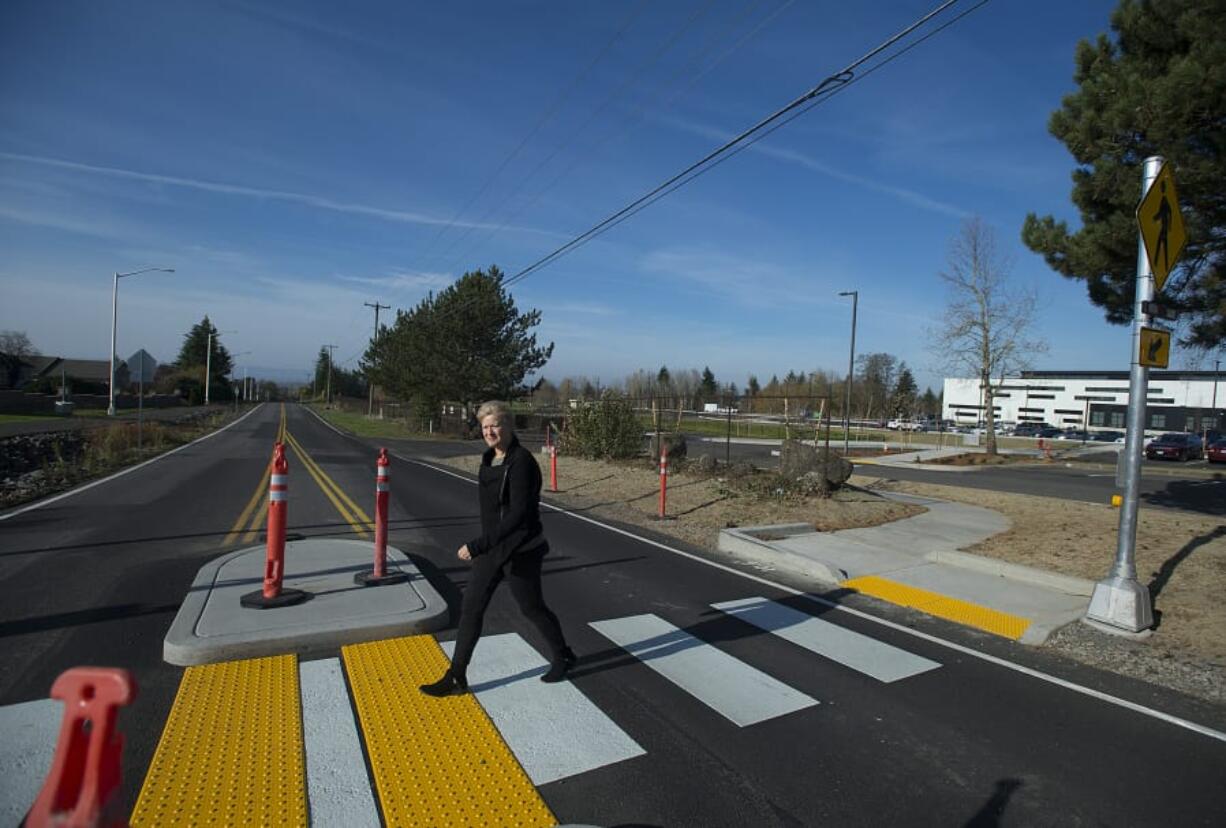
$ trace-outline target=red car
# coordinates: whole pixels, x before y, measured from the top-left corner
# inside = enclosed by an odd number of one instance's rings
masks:
[[[1180,461],[1185,461],[1193,459],[1200,459],[1203,455],[1201,439],[1198,435],[1187,433],[1167,433],[1161,435],[1146,446],[1144,452],[1146,459],[1174,459]]]
[[[1206,451],[1206,456],[1209,463],[1226,463],[1226,438],[1209,444]]]

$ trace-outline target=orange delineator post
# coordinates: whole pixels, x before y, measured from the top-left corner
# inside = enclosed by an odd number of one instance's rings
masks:
[[[120,787],[123,737],[117,730],[118,708],[132,702],[138,691],[132,673],[121,668],[77,667],[62,673],[53,684],[50,696],[64,702],[64,713],[55,752],[47,778],[24,823],[29,828],[112,828],[128,824],[118,812],[119,800],[113,797]]]
[[[287,519],[288,466],[283,443],[277,442],[274,449],[273,468],[270,480],[267,530],[266,535],[266,561],[262,593],[265,599],[273,599],[279,596],[282,589]]]
[[[661,443],[660,472],[660,492],[659,501],[658,518],[662,519],[666,517],[666,499],[668,467],[667,464],[667,446]]]
[[[389,479],[388,468],[390,464],[386,448],[381,448],[376,467],[375,542],[373,573],[375,578],[382,578],[386,573],[386,557],[389,489]]]
[[[403,582],[409,580],[408,573],[398,570],[388,572],[387,567],[387,541],[389,514],[390,482],[390,461],[387,448],[381,448],[376,465],[376,477],[374,561],[372,570],[354,574],[354,582],[364,586],[376,586]]]
[[[266,557],[262,590],[241,596],[240,603],[245,607],[261,609],[296,604],[309,598],[310,594],[300,590],[283,588],[286,535],[288,512],[288,465],[283,442],[275,443],[269,489],[268,518],[266,533]]]

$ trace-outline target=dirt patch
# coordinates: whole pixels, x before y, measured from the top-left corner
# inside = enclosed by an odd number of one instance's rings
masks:
[[[754,475],[751,481],[670,471],[667,493],[667,521],[657,520],[659,493],[658,469],[643,462],[608,463],[569,457],[559,461],[559,493],[549,493],[548,468],[542,457],[540,461],[546,477],[544,494],[572,509],[588,511],[622,522],[642,526],[702,548],[715,549],[719,531],[730,527],[791,523],[810,523],[818,532],[878,525],[924,512],[922,507],[890,501],[873,492],[854,487],[841,488],[830,498],[804,497],[780,488],[753,493],[746,491],[769,479],[768,475]],[[455,458],[438,458],[434,461],[475,474],[481,460],[477,454]]]
[[[1034,457],[1022,455],[1007,455],[1003,454],[993,455],[982,452],[976,453],[967,453],[935,458],[924,462],[941,465],[966,466],[1006,465],[1020,463],[1034,463]]]
[[[1220,518],[1143,507],[1139,513],[1135,556],[1139,581],[1149,587],[1158,626],[1147,640],[1133,641],[1095,632],[1088,628],[1062,631],[1048,645],[1085,662],[1178,689],[1226,704],[1226,584],[1226,526]],[[1106,505],[922,483],[891,481],[876,488],[960,502],[996,510],[1010,519],[1012,528],[966,550],[971,553],[1097,581],[1108,575],[1117,549],[1119,510]],[[868,479],[852,477],[852,482],[869,483]]]

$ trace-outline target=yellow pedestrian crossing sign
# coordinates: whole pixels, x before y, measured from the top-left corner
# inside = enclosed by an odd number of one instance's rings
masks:
[[[1136,213],[1138,223],[1155,283],[1155,292],[1160,291],[1171,271],[1176,265],[1186,243],[1187,236],[1177,196],[1174,178],[1169,166],[1165,162],[1138,206]]]
[[[1139,364],[1146,367],[1167,368],[1169,364],[1171,332],[1164,330],[1142,327],[1140,333],[1140,347],[1138,357]]]

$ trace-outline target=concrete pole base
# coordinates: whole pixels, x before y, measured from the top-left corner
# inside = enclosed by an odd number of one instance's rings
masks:
[[[1134,579],[1111,576],[1096,584],[1085,616],[1088,620],[1129,632],[1135,633],[1151,628],[1154,624],[1149,590]]]

